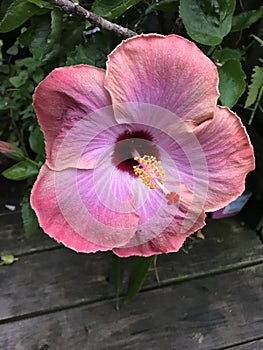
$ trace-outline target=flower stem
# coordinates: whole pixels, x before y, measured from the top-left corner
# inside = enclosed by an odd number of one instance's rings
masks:
[[[255,105],[252,112],[249,120],[248,123],[250,125],[252,124],[256,111],[259,106],[261,99],[261,98],[263,94],[263,87],[261,87],[261,88],[258,95]]]
[[[25,144],[23,135],[19,128],[17,126],[15,119],[13,115],[13,112],[11,108],[10,107],[10,111],[11,123],[14,129],[21,147],[22,151],[26,158],[30,158],[29,157]]]
[[[116,304],[116,309],[118,312],[119,308],[119,304],[120,288],[120,258],[114,254],[113,257],[113,281],[115,290]]]

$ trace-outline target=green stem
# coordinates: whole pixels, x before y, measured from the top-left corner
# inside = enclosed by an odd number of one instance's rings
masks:
[[[120,288],[120,258],[114,254],[113,257],[113,281],[115,290],[116,302],[116,309],[118,312],[119,308],[119,304]]]
[[[24,141],[23,136],[18,128],[14,119],[12,110],[10,107],[10,112],[11,122],[14,128],[16,133],[21,146],[22,151],[26,157],[27,158],[29,158],[28,152],[27,152]]]
[[[25,161],[26,160],[32,164],[33,165],[37,166],[39,168],[42,166],[38,163],[27,157],[25,157]]]
[[[155,274],[156,280],[158,284],[159,287],[161,285],[161,283],[158,271],[157,263],[158,255],[155,255],[154,258],[153,262]]]
[[[261,88],[258,95],[255,105],[252,112],[249,120],[248,123],[250,125],[252,124],[255,114],[261,100],[263,92],[263,87],[261,87]]]
[[[216,50],[217,46],[211,46],[206,55],[209,57],[211,57],[215,50]]]

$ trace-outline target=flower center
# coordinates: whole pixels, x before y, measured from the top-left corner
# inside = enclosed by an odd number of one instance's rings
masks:
[[[132,176],[137,178],[138,177],[142,180],[145,185],[151,189],[160,190],[164,193],[168,205],[178,204],[179,200],[179,195],[175,192],[170,192],[164,185],[166,177],[165,172],[159,160],[160,154],[158,149],[154,142],[151,133],[147,130],[138,129],[134,130],[136,126],[127,125],[127,129],[118,136],[115,141],[112,157],[112,162],[115,167],[120,170],[128,173]]]
[[[135,155],[132,153],[136,150],[141,154],[146,154],[154,156],[157,160],[159,157],[159,152],[157,147],[153,141],[153,138],[150,132],[147,130],[140,129],[136,130],[131,130],[131,126],[127,125],[127,130],[123,132],[117,137],[115,142],[114,149],[112,157],[112,162],[120,171],[128,172],[131,176],[136,177],[132,167],[138,164],[134,159]]]

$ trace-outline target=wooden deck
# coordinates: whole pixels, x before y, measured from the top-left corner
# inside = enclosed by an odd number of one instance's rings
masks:
[[[188,255],[182,253],[160,256],[156,262],[161,285],[157,283],[154,269],[152,268],[144,284],[142,291],[132,303],[125,305],[120,300],[120,309],[116,311],[112,273],[112,257],[110,253],[85,255],[76,253],[57,244],[40,231],[28,240],[24,238],[19,210],[12,212],[4,208],[4,204],[18,204],[18,193],[10,185],[8,190],[0,191],[0,254],[12,254],[19,258],[14,264],[0,267],[0,350],[107,350],[132,349],[219,350],[227,349],[240,350],[263,350],[263,245],[256,233],[243,224],[239,217],[216,221],[211,219],[204,230],[205,240],[194,241]],[[131,259],[125,259],[123,263],[122,286],[122,293],[124,293]]]

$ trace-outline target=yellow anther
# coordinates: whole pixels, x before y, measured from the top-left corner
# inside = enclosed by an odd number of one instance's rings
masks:
[[[157,161],[156,157],[147,155],[142,156],[144,157],[134,157],[134,158],[138,163],[138,165],[134,166],[133,167],[134,173],[141,178],[145,185],[152,189],[156,189],[160,187],[159,185],[164,183],[165,181],[165,173],[163,168],[161,165],[160,161]]]

